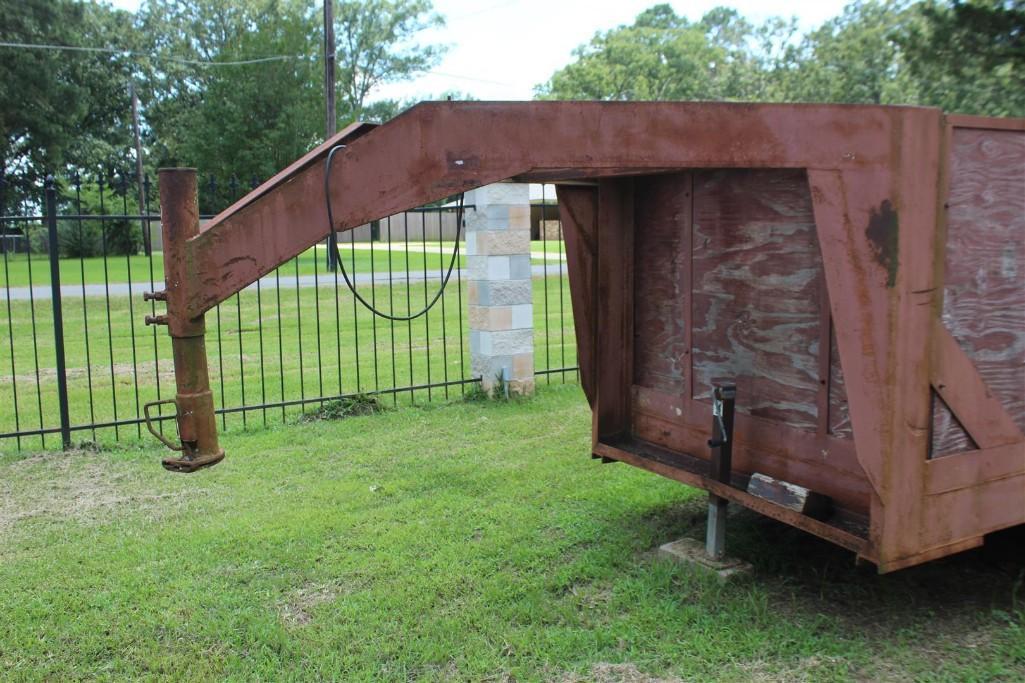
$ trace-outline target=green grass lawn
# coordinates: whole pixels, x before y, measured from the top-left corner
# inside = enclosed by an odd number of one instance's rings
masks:
[[[167,678],[172,680],[517,681],[815,681],[848,680],[1018,681],[1025,677],[1025,614],[1022,607],[1021,535],[996,537],[981,550],[882,577],[855,568],[851,554],[794,529],[742,511],[731,516],[727,540],[732,552],[754,563],[754,575],[727,585],[656,557],[659,543],[703,532],[705,499],[701,492],[621,464],[602,465],[588,458],[590,415],[577,386],[543,387],[536,398],[509,402],[458,402],[392,409],[378,415],[273,427],[224,437],[229,458],[215,468],[187,477],[160,470],[156,446],[0,457],[0,677],[11,680]]]
[[[358,243],[355,249],[342,237],[339,247],[348,271],[360,273],[381,272],[405,272],[406,268],[413,272],[444,270],[448,265],[451,255],[452,242],[427,242],[411,239],[409,252],[399,248],[400,242],[394,242],[390,254],[385,243],[373,243],[373,251]],[[152,258],[143,255],[125,256],[111,256],[105,260],[99,257],[78,259],[64,258],[60,260],[61,285],[72,285],[137,282],[149,282],[151,274],[154,282],[161,284],[163,279],[162,252],[155,252]],[[5,256],[0,254],[0,287],[44,286],[50,283],[49,258],[44,254],[12,254]],[[317,273],[328,278],[325,247],[321,246],[306,251],[297,259],[300,275],[313,275]],[[534,265],[542,265],[547,261],[553,275],[559,271],[560,256],[564,253],[561,243],[535,241],[531,243],[531,253],[542,254],[547,258],[538,257],[530,259]],[[465,267],[465,255],[457,259],[457,267]]]
[[[230,407],[345,393],[364,392],[470,377],[466,313],[466,283],[454,281],[427,317],[408,323],[389,324],[357,305],[342,282],[337,295],[333,287],[247,291],[207,314],[207,350],[216,406]],[[145,327],[143,317],[154,309],[137,298],[111,297],[109,331],[107,302],[103,297],[67,298],[63,301],[71,423],[77,425],[137,417],[141,403],[173,396],[174,383],[169,339],[164,328]],[[0,403],[0,433],[59,426],[52,311],[49,300],[12,301],[9,316],[6,301],[0,298]],[[563,277],[534,279],[535,368],[575,367],[576,355],[568,285]],[[229,415],[222,419],[222,428],[234,429],[277,421],[301,409],[296,406]],[[361,288],[361,293],[386,311],[407,312],[407,289],[398,284],[394,287]],[[75,431],[74,441],[132,438],[145,434],[143,427],[129,426],[117,430]],[[461,394],[460,386],[387,396],[389,402],[421,401]],[[408,287],[409,310],[418,311],[437,290],[438,281]],[[22,438],[22,446],[55,447],[59,436]],[[1,439],[0,452],[19,447],[14,439]],[[295,262],[281,268],[282,276],[295,275]],[[542,382],[562,382],[562,376],[543,377]]]

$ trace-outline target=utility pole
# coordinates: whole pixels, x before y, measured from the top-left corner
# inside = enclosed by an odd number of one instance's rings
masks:
[[[335,58],[336,54],[333,18],[333,10],[334,0],[324,0],[323,8],[324,20],[324,40],[325,72],[324,85],[325,89],[326,111],[325,139],[329,139],[336,133],[335,70]],[[328,270],[334,272],[337,268],[337,236],[332,225],[327,242],[327,264]]]
[[[146,215],[146,203],[141,139],[139,117],[139,103],[133,80],[129,81],[130,94],[131,98],[133,131],[134,137],[139,208],[139,216]],[[152,255],[152,244],[148,221],[140,218],[142,227],[144,252],[146,256]]]

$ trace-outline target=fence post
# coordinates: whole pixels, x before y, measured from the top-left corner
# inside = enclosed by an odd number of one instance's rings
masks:
[[[534,389],[534,342],[530,250],[530,219],[529,184],[500,183],[479,188],[467,193],[466,202],[476,208],[466,216],[466,244],[468,279],[468,312],[472,374],[481,377],[483,389],[490,394],[497,387],[500,393],[531,394]]]
[[[60,283],[59,242],[57,222],[56,193],[56,184],[53,175],[47,175],[45,183],[45,201],[50,269],[52,311],[53,315],[60,424],[62,446],[65,450],[71,447],[70,423],[69,413],[61,294]]]

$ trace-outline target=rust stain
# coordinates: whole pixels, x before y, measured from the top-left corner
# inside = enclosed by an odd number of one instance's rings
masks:
[[[895,285],[898,266],[898,255],[899,225],[897,213],[889,200],[884,200],[878,209],[872,209],[868,225],[865,232],[871,246],[876,261],[887,270],[887,278],[886,287],[891,288]]]

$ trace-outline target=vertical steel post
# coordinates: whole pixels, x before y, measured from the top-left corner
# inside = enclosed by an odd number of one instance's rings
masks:
[[[730,481],[735,401],[736,390],[734,385],[714,386],[713,395],[713,417],[712,438],[708,443],[711,449],[709,478],[716,481],[729,485]],[[708,515],[706,535],[706,554],[713,559],[722,559],[725,554],[725,529],[728,500],[710,493],[708,503]]]
[[[159,185],[167,309],[166,322],[171,339],[177,392],[175,400],[182,456],[163,459],[164,468],[173,471],[187,472],[218,463],[225,455],[218,445],[215,411],[209,381],[205,343],[205,321],[203,315],[190,319],[186,317],[186,283],[189,277],[186,242],[199,233],[199,214],[196,170],[187,168],[159,169]]]
[[[56,207],[56,186],[54,177],[50,174],[45,181],[45,199],[51,286],[51,298],[54,329],[60,427],[63,449],[71,448],[70,426],[63,322],[60,284],[59,241]]]

